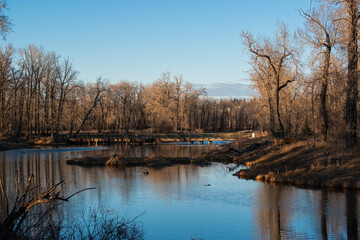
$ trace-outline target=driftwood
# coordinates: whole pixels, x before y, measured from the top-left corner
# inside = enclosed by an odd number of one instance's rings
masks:
[[[5,201],[5,216],[0,224],[0,239],[12,238],[16,237],[20,230],[23,223],[31,209],[36,205],[49,203],[57,201],[67,201],[78,193],[95,188],[86,188],[76,192],[67,196],[60,197],[60,195],[64,181],[61,181],[53,186],[45,190],[38,194],[37,195],[36,190],[40,186],[34,186],[34,175],[32,175],[27,179],[26,184],[24,190],[20,194],[19,187],[19,179],[16,173],[16,178],[15,182],[16,186],[16,193],[11,210],[10,209],[10,204],[9,199],[5,190],[4,189],[2,180],[0,178],[0,186],[1,194]]]

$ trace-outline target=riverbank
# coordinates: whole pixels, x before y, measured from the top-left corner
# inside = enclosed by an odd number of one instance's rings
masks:
[[[32,148],[35,146],[31,144],[30,144],[26,141],[19,140],[15,141],[15,140],[10,141],[6,140],[0,140],[0,151],[4,151],[14,149]]]
[[[164,134],[140,132],[136,133],[110,132],[82,132],[79,134],[60,134],[55,137],[47,136],[35,136],[28,138],[23,137],[19,138],[4,138],[0,139],[0,151],[25,148],[34,148],[44,146],[71,146],[79,144],[83,145],[85,144],[89,145],[108,144],[121,144],[140,145],[164,143],[187,142],[191,144],[195,143],[208,144],[212,144],[213,142],[226,141],[235,141],[236,139],[247,138],[254,135],[259,136],[265,134],[261,132],[244,130],[245,131],[231,132],[208,132],[204,133],[188,132],[177,132]]]
[[[72,145],[65,141],[56,141],[51,137],[32,137],[28,139],[24,138],[8,138],[0,139],[0,151],[3,151],[15,149],[22,149],[39,148],[43,146],[67,146]]]
[[[253,147],[239,154],[233,159],[235,163],[246,165],[248,169],[242,169],[233,175],[243,179],[250,179],[260,181],[278,183],[283,183],[320,188],[326,187],[331,188],[353,188],[360,189],[360,159],[359,155],[360,151],[359,147],[350,150],[346,149],[344,145],[338,142],[321,142],[313,140],[309,140],[282,142],[263,140],[252,145]]]

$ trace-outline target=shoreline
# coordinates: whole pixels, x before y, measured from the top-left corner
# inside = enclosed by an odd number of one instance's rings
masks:
[[[273,141],[264,142],[253,149],[237,156],[236,162],[249,168],[240,170],[233,175],[243,179],[271,183],[289,184],[302,187],[323,188],[344,188],[360,189],[360,159],[357,153],[358,149],[347,150],[341,143],[328,143],[310,140],[304,140],[300,141],[296,141],[286,144],[280,144]]]
[[[79,134],[80,139],[75,140],[65,134],[61,134],[56,137],[44,136],[33,136],[28,139],[24,137],[12,138],[0,138],[0,151],[4,151],[13,149],[30,148],[37,148],[43,146],[72,146],[81,145],[85,143],[89,145],[97,146],[97,143],[102,144],[115,144],[120,143],[133,145],[139,144],[140,145],[148,144],[147,140],[152,139],[156,139],[160,141],[154,141],[154,143],[162,142],[161,143],[187,142],[191,143],[196,142],[210,144],[214,141],[234,141],[238,138],[251,136],[249,135],[254,131],[242,130],[244,131],[232,132],[208,132],[204,133],[188,132],[158,133],[126,133],[128,134],[120,133],[105,133],[83,132]]]
[[[11,139],[0,139],[0,151],[14,150],[17,149],[34,149],[43,147],[48,146],[52,147],[63,146],[73,146],[75,145],[65,142],[54,142],[48,137],[43,137],[39,138],[35,138],[31,139],[28,140],[23,138]]]
[[[134,166],[163,167],[178,164],[185,164],[206,165],[212,162],[227,163],[233,163],[246,166],[248,168],[240,170],[233,175],[243,179],[271,183],[291,184],[302,187],[321,188],[347,188],[360,189],[360,147],[358,146],[350,150],[340,143],[336,142],[322,142],[311,139],[303,140],[276,140],[266,137],[261,138],[245,139],[227,144],[223,144],[217,148],[190,158],[163,157],[159,155],[155,155],[144,158],[126,158],[120,155],[116,155],[97,159],[89,157],[68,160],[67,164],[86,166],[104,166],[119,167]],[[72,144],[47,142],[42,139],[35,141],[29,141],[21,139],[16,141],[6,140],[0,141],[0,151],[13,149],[30,148],[35,148],[43,146],[73,146]]]

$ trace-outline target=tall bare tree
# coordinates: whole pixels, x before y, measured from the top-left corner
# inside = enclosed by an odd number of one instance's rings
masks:
[[[82,121],[79,128],[78,129],[75,134],[79,134],[80,131],[83,130],[85,124],[89,118],[90,115],[96,107],[102,100],[104,96],[105,91],[107,91],[107,82],[100,77],[98,77],[95,84],[91,84],[87,87],[89,87],[89,92],[88,90],[90,100],[89,104],[91,104],[87,107],[86,108],[85,113],[82,119]]]
[[[15,51],[12,45],[8,45],[4,50],[0,48],[0,102],[1,100],[0,107],[0,130],[3,134],[6,130],[4,129],[6,121],[6,118],[9,117],[10,103],[11,97],[7,95],[10,94],[9,87],[10,89],[11,81],[11,73],[14,57],[14,53]]]
[[[265,59],[269,67],[271,80],[274,84],[275,109],[276,111],[277,121],[279,125],[280,131],[280,136],[283,137],[285,133],[285,131],[281,116],[280,109],[280,93],[287,85],[295,80],[295,78],[288,79],[284,79],[284,73],[290,64],[295,51],[291,45],[290,38],[290,34],[287,28],[284,24],[279,24],[278,29],[275,35],[274,39],[266,38],[259,39],[255,39],[251,33],[243,31],[241,35],[242,37],[243,43],[253,55],[254,59],[259,58]]]
[[[336,8],[324,5],[317,9],[313,9],[311,13],[304,12],[303,10],[299,11],[301,16],[306,19],[304,29],[299,29],[298,32],[299,39],[305,44],[310,45],[313,49],[314,56],[322,55],[322,59],[321,59],[323,67],[321,79],[320,104],[320,108],[319,110],[321,118],[321,131],[323,140],[327,140],[329,125],[329,120],[327,106],[327,94],[329,81],[330,67],[331,54],[334,46],[338,43],[340,23],[338,20],[339,17]]]
[[[65,59],[62,65],[57,65],[57,75],[59,87],[59,97],[57,111],[57,115],[55,127],[55,133],[57,134],[59,133],[60,123],[62,119],[63,115],[64,106],[68,95],[72,90],[72,88],[76,85],[73,83],[75,83],[78,73],[77,71],[73,69],[73,66],[71,61],[70,61],[69,58]]]

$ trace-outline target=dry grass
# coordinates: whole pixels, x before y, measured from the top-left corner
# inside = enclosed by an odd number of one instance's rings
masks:
[[[311,140],[304,140],[302,141],[292,141],[288,144],[281,144],[274,142],[263,147],[245,153],[238,157],[238,162],[244,164],[250,168],[239,171],[236,175],[241,178],[250,179],[255,179],[261,181],[289,183],[300,185],[307,185],[319,187],[333,187],[360,188],[360,147],[357,146],[353,149],[346,149],[342,143],[338,142],[326,142]]]

